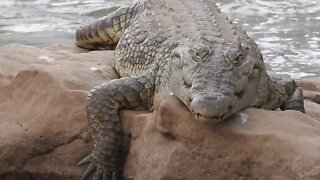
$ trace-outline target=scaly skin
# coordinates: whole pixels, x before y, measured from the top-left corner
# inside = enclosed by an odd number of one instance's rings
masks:
[[[117,160],[121,139],[119,110],[135,108],[141,106],[151,110],[154,94],[158,92],[172,93],[186,105],[199,121],[215,123],[219,122],[247,107],[256,107],[268,109],[275,109],[304,111],[302,91],[294,81],[286,78],[272,77],[267,75],[262,56],[255,42],[240,28],[232,23],[218,8],[211,0],[146,0],[129,7],[122,8],[90,25],[85,26],[77,31],[77,46],[89,49],[115,49],[114,66],[121,78],[101,85],[95,88],[89,93],[87,107],[87,116],[92,129],[95,146],[91,154],[79,163],[90,163],[90,164],[82,179],[86,179],[92,172],[95,179],[115,179]]]

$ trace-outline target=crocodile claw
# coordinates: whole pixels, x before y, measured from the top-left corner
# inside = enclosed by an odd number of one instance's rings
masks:
[[[115,173],[110,173],[112,172],[108,171],[108,167],[102,166],[98,164],[95,162],[91,162],[90,164],[83,175],[80,180],[88,180],[90,177],[91,175],[93,178],[93,180],[112,180],[116,179]]]
[[[91,152],[89,155],[88,155],[79,162],[78,165],[79,166],[86,164],[91,162],[92,156]]]
[[[80,180],[85,180],[95,171],[96,167],[92,164],[90,164],[83,175]]]
[[[101,162],[100,162],[94,158],[94,156],[93,152],[92,152],[84,158],[77,164],[79,165],[83,165],[89,163],[89,165],[83,175],[80,180],[86,180],[90,179],[91,176],[93,180],[115,180],[116,178],[116,174],[110,166],[110,163],[108,164]]]

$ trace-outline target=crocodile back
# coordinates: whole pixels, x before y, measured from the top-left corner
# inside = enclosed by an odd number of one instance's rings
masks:
[[[156,65],[163,67],[168,63],[171,52],[176,46],[187,41],[193,41],[196,43],[209,43],[213,44],[234,43],[240,39],[240,41],[254,44],[245,32],[235,25],[223,14],[212,0],[149,0],[145,1],[140,1],[136,6],[136,10],[139,11],[131,21],[131,23],[125,30],[115,50],[114,67],[121,77],[138,75],[144,73],[148,70]]]

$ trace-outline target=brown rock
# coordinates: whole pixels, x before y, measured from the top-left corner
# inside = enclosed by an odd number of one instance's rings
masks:
[[[311,91],[318,91],[319,93],[320,89],[320,78],[309,78],[307,79],[299,80],[298,82],[299,86],[301,86],[304,90]]]
[[[112,52],[97,52],[83,53],[81,49],[63,46],[54,46],[47,49],[40,49],[19,45],[9,45],[0,47],[0,130],[0,179],[68,179],[73,177],[77,177],[83,173],[85,167],[80,167],[76,166],[77,162],[90,151],[91,145],[87,143],[88,138],[84,136],[88,131],[84,105],[87,91],[108,79],[115,78],[116,75],[110,66],[112,54]]]
[[[316,103],[320,104],[320,78],[312,78],[308,79],[301,80],[297,83],[303,88],[304,92],[304,97],[307,99],[309,99]]]
[[[320,105],[310,101],[306,101],[307,114],[291,111],[272,111],[250,108],[222,123],[215,126],[197,122],[189,112],[176,98],[164,95],[157,95],[155,101],[155,109],[154,113],[143,111],[122,111],[121,115],[124,134],[131,135],[130,148],[124,174],[127,179],[143,180],[148,179],[156,180],[185,179],[290,179],[320,179],[320,160],[319,156],[320,145],[319,141],[320,135]],[[106,81],[117,77],[111,66],[112,52],[88,52],[81,49],[59,45],[41,49],[19,45],[0,46],[0,179],[79,179],[85,168],[75,165],[92,149],[91,136],[87,124],[84,107],[86,94],[91,88]],[[307,81],[306,89],[317,94],[319,89],[320,80]]]
[[[124,175],[136,179],[209,179],[320,179],[320,156],[319,152],[320,146],[320,122],[308,115],[293,111],[272,111],[250,108],[224,122],[214,126],[197,122],[192,115],[176,98],[158,94],[155,100],[155,110],[153,115],[141,115],[132,121],[132,141]],[[160,129],[166,129],[169,133],[162,134],[156,127],[157,125],[164,126]],[[147,122],[145,127],[141,127],[141,123],[136,126],[136,122],[143,119]]]

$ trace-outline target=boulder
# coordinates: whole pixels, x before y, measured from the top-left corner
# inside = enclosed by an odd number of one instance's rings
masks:
[[[124,169],[124,179],[150,179],[154,180],[189,179],[297,179],[320,179],[320,111],[320,106],[315,97],[319,92],[320,78],[301,80],[299,84],[306,90],[306,114],[293,111],[270,111],[259,109],[249,108],[235,115],[224,122],[217,125],[205,124],[196,121],[184,105],[173,96],[162,94],[156,95],[154,102],[154,112],[142,111],[121,111],[122,124],[124,136],[131,139],[125,147],[127,151],[127,160]],[[111,67],[113,51],[100,51],[90,52],[77,48],[59,45],[42,49],[14,44],[0,47],[0,179],[78,179],[85,170],[85,166],[77,166],[78,162],[92,150],[92,139],[85,115],[85,100],[87,92],[95,86],[118,77]]]
[[[299,86],[301,86],[303,88],[304,92],[304,96],[305,98],[310,100],[316,103],[320,104],[320,83],[319,78],[308,78],[310,79],[306,79],[298,81]]]
[[[78,161],[90,151],[91,147],[91,138],[86,119],[84,102],[85,102],[87,92],[93,87],[109,79],[117,77],[114,71],[110,66],[113,52],[89,52],[76,48],[59,45],[53,46],[49,48],[41,49],[20,45],[14,44],[0,47],[0,150],[0,179],[69,179],[73,177],[79,177],[83,172],[85,168],[76,166]]]
[[[180,101],[173,97],[158,94],[155,99],[155,109],[153,114],[141,114],[137,116],[128,115],[123,118],[130,128],[131,136],[131,143],[124,176],[133,179],[151,179],[156,180],[179,179],[197,179],[201,180],[224,179],[320,179],[320,121],[320,116],[316,119],[308,115],[294,111],[270,111],[261,109],[249,108],[237,114],[225,121],[216,125],[198,123],[193,116]],[[314,104],[314,108],[320,109],[320,105]],[[131,116],[133,121],[127,122]],[[141,126],[141,120],[146,123]]]
[[[320,115],[319,107],[320,101],[320,78],[310,78],[308,79],[299,80],[298,82],[299,86],[301,86],[303,90],[305,101],[306,113],[313,117],[317,119],[319,119]]]

